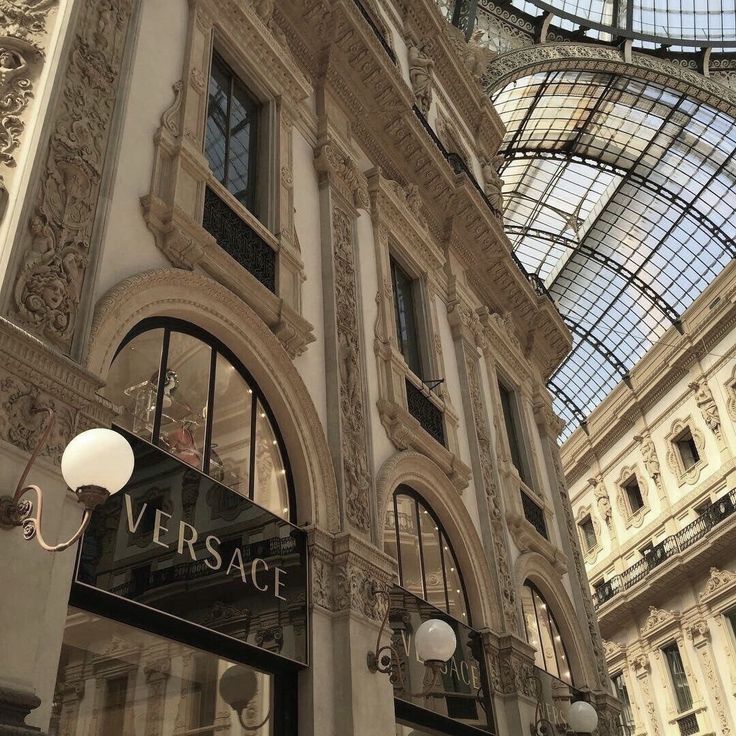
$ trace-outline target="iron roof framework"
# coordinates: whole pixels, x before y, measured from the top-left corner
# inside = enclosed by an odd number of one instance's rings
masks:
[[[736,254],[736,128],[733,117],[662,86],[624,76],[571,70],[538,73],[514,82],[494,95],[494,104],[508,129],[501,150],[506,159],[502,171],[506,199],[505,226],[516,254],[527,269],[542,279],[574,336],[573,350],[550,379],[549,386],[556,398],[556,410],[568,423],[562,438],[566,438],[629,372],[641,356],[672,324],[679,328],[679,316]]]

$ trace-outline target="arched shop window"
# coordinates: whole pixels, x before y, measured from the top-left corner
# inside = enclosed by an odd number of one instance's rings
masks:
[[[557,624],[549,606],[539,591],[529,580],[522,587],[522,606],[527,642],[536,649],[535,660],[536,666],[568,684],[573,685],[571,673],[569,658]]]
[[[230,351],[210,335],[185,322],[168,318],[145,320],[126,337],[113,360],[104,395],[124,410],[116,423],[152,443],[279,516],[288,520],[294,507],[288,464],[282,441],[267,402],[253,379]]]
[[[403,588],[466,624],[471,624],[463,580],[451,544],[439,521],[432,511],[416,493],[406,486],[400,486],[394,494],[392,507],[387,512],[384,531],[384,548],[387,553],[394,556],[399,564],[399,582]]]

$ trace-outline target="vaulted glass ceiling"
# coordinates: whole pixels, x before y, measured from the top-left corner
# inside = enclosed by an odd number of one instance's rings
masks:
[[[571,21],[576,25],[607,32],[613,37],[627,37],[653,42],[694,45],[732,46],[736,44],[736,0],[649,0],[517,0],[513,4],[526,12],[530,12],[530,7],[550,11],[564,21]]]
[[[537,73],[512,83],[492,99],[508,130],[501,149],[507,159],[502,171],[506,201],[505,228],[524,267],[542,277],[574,337],[574,348],[549,381],[558,412],[568,423],[562,438],[566,438],[627,374],[636,362],[671,325],[736,254],[736,128],[733,117],[662,86],[625,77],[576,71]]]

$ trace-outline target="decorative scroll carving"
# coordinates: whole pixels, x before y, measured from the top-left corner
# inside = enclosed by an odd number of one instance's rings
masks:
[[[700,656],[707,683],[707,689],[713,701],[715,710],[720,726],[720,733],[724,736],[731,736],[732,732],[723,695],[723,688],[717,673],[714,663],[709,642],[710,634],[706,621],[698,620],[689,627],[688,634]]]
[[[730,587],[736,583],[736,573],[728,570],[722,570],[714,566],[710,568],[710,576],[700,596],[701,601],[708,599],[717,592],[724,588]]]
[[[333,177],[335,183],[347,199],[353,203],[356,208],[363,209],[369,209],[370,201],[367,185],[365,178],[351,157],[346,153],[333,140],[324,143],[315,150],[314,164],[317,171],[326,173]]]
[[[418,108],[426,117],[431,106],[433,87],[433,76],[434,60],[426,53],[427,43],[420,44],[414,37],[409,37],[407,41],[409,72],[412,87]]]
[[[181,134],[180,121],[180,115],[183,87],[183,81],[179,80],[173,85],[174,99],[171,105],[162,113],[160,121],[162,127],[166,129],[177,138]]]
[[[333,239],[335,270],[335,284],[336,312],[340,375],[340,384],[339,388],[343,462],[343,479],[347,516],[352,525],[363,531],[369,528],[369,492],[371,482],[367,452],[365,430],[367,422],[363,393],[361,350],[357,313],[357,285],[354,258],[352,217],[338,208],[333,208]]]
[[[15,278],[11,312],[14,319],[66,351],[70,349],[86,270],[89,262],[90,242],[98,201],[103,167],[115,105],[124,45],[132,9],[132,0],[87,0],[79,14],[80,19],[54,121],[44,170],[30,198],[36,202],[18,245],[21,258]]]
[[[648,617],[641,628],[641,634],[646,635],[664,626],[677,620],[677,615],[673,612],[660,609],[650,605]]]
[[[607,640],[602,640],[604,654],[606,659],[610,659],[614,657],[623,653],[624,647],[620,644],[616,642]]]
[[[701,376],[698,380],[688,384],[690,389],[694,392],[696,402],[700,410],[706,425],[715,435],[719,442],[722,442],[721,423],[719,412],[711,390],[710,389],[704,376]]]
[[[504,621],[508,630],[515,633],[518,631],[515,588],[508,561],[508,554],[505,538],[506,531],[500,492],[495,479],[494,458],[490,431],[487,423],[480,385],[478,361],[477,356],[467,353],[465,359],[465,364],[467,375],[481,470],[481,475],[490,513],[495,557],[498,574],[498,581],[502,602]]]
[[[736,421],[736,370],[735,368],[734,373],[730,379],[726,384],[727,404],[727,410],[729,415],[732,420]]]

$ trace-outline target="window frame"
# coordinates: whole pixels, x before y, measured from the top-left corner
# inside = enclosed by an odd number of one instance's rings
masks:
[[[599,543],[598,536],[596,532],[591,513],[587,512],[578,523],[578,526],[581,532],[581,538],[584,543],[584,549],[585,553],[589,553],[597,547]],[[586,531],[588,525],[594,542],[591,544]]]
[[[406,262],[397,254],[395,249],[389,247],[389,267],[393,310],[394,334],[399,352],[403,358],[410,373],[423,383],[435,376],[431,375],[434,370],[428,345],[427,313],[425,307],[425,291],[422,277],[406,266]],[[409,283],[412,317],[414,325],[417,365],[413,367],[404,350],[400,327],[400,317],[396,274],[397,268]]]
[[[444,614],[467,626],[472,627],[472,616],[467,593],[467,589],[460,565],[453,544],[443,525],[431,507],[421,495],[409,486],[401,484],[394,489],[391,500],[392,505],[391,510],[394,517],[394,528],[399,586],[405,589],[409,593],[421,599],[429,605],[442,610]],[[418,595],[410,591],[404,586],[397,498],[400,494],[413,499],[416,516],[417,540],[419,555],[423,595]],[[420,509],[426,510],[437,528],[440,545],[441,560],[446,606],[444,610],[426,599],[426,572],[424,566],[424,556],[421,535]],[[456,562],[456,571],[460,582],[463,601],[465,608],[466,620],[458,619],[449,612],[449,591],[444,551],[442,547],[443,542],[447,543],[451,557]],[[387,530],[384,522],[383,533],[385,538]]]
[[[501,413],[504,420],[504,430],[511,464],[516,469],[520,479],[528,488],[533,489],[533,472],[529,456],[526,433],[524,428],[517,389],[499,373],[497,377],[497,388]],[[510,415],[507,414],[504,404],[504,392],[509,396]],[[514,448],[518,454],[519,465],[514,461]],[[512,444],[512,435],[516,442]]]
[[[289,506],[288,521],[296,524],[297,504],[292,472],[283,436],[269,404],[261,388],[244,365],[226,345],[205,330],[189,322],[174,317],[157,316],[144,319],[133,327],[122,340],[110,363],[111,368],[120,353],[137,337],[147,332],[158,329],[164,329],[159,362],[154,422],[150,442],[166,453],[167,449],[158,442],[163,404],[163,386],[165,379],[165,357],[168,353],[170,335],[172,331],[187,335],[209,346],[211,350],[207,406],[213,405],[216,376],[215,370],[218,354],[230,362],[251,390],[251,435],[249,464],[248,497],[250,501],[259,505],[255,499],[256,437],[257,414],[259,409],[265,413],[276,439],[284,468]],[[213,423],[212,412],[208,412],[206,426],[201,473],[210,477],[211,428]]]
[[[628,689],[624,672],[622,670],[611,676],[611,682],[614,690],[614,694],[623,705],[622,711],[619,717],[619,723],[625,727],[631,727],[635,728],[636,725],[634,716],[633,705]],[[622,687],[618,687],[617,680],[621,683]],[[621,697],[622,692],[626,698]]]
[[[696,443],[692,428],[687,424],[678,434],[673,437],[671,441],[676,451],[684,473],[687,473],[694,469],[703,459]],[[685,435],[689,435],[689,440],[688,447],[691,452],[694,448],[695,458],[688,466],[685,461],[682,450],[681,443],[685,441]]]
[[[694,700],[679,645],[676,641],[672,641],[660,647],[670,682],[672,686],[674,704],[677,710],[678,716],[692,710],[694,705]],[[678,686],[675,677],[680,675],[686,686],[688,704],[684,708],[680,695],[686,689]],[[678,673],[673,672],[672,662],[667,652],[675,652],[682,671]]]

